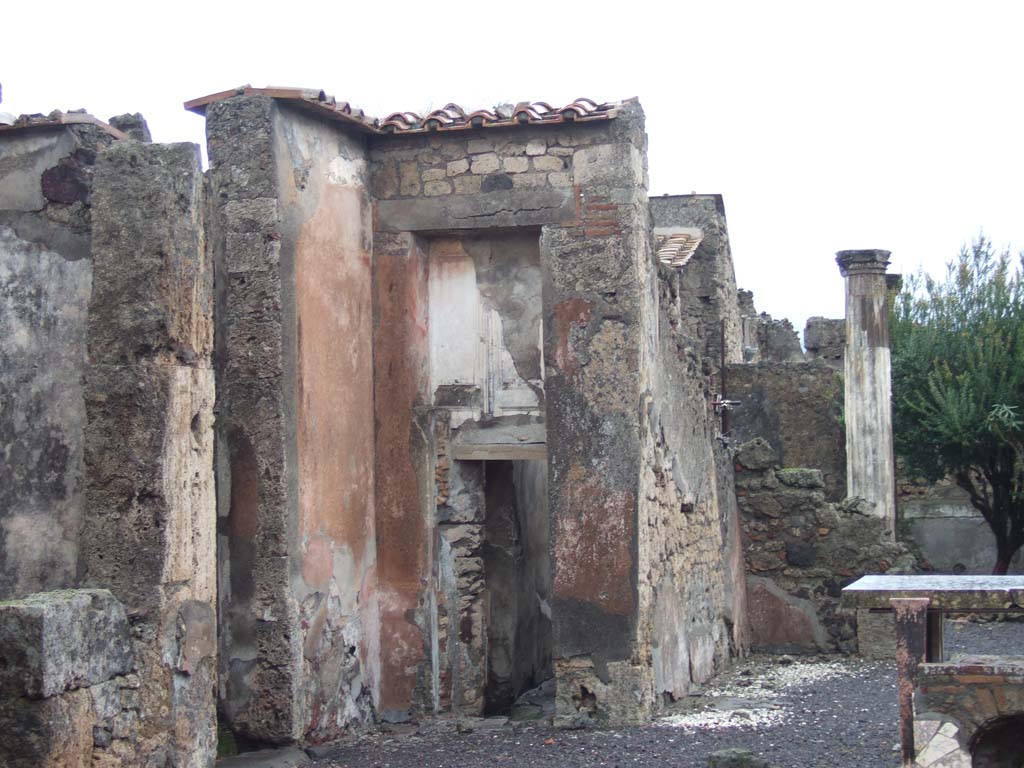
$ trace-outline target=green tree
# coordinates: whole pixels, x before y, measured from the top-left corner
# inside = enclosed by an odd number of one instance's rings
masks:
[[[1008,251],[997,253],[983,235],[949,264],[943,281],[920,274],[910,277],[892,305],[891,326],[894,439],[897,454],[903,457],[910,471],[932,481],[951,475],[990,526],[996,541],[996,560],[993,573],[1005,573],[1014,554],[1024,545],[1024,288],[1021,265],[1014,264]]]

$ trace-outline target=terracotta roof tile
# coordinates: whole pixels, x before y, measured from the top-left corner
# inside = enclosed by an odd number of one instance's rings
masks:
[[[353,108],[348,102],[339,102],[321,90],[290,88],[256,88],[247,85],[191,100],[184,105],[187,110],[203,114],[209,104],[238,95],[264,95],[281,100],[286,100],[301,108],[331,120],[344,122],[372,134],[402,134],[451,131],[524,125],[546,125],[614,119],[626,101],[599,103],[583,97],[560,108],[555,108],[544,102],[521,102],[512,107],[500,106],[492,110],[482,109],[467,113],[461,106],[451,103],[424,116],[411,112],[394,112],[382,120],[368,116],[361,110]]]
[[[96,126],[116,139],[124,139],[128,138],[125,133],[83,111],[72,111],[66,113],[56,110],[46,115],[39,114],[19,115],[11,124],[0,124],[0,133],[3,133],[66,125],[83,124],[90,124]]]
[[[696,251],[703,239],[703,232],[698,228],[675,228],[670,231],[656,230],[655,234],[656,240],[657,257],[665,265],[678,268],[686,265]]]

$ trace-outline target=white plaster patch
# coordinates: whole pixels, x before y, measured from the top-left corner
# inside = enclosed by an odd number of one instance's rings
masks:
[[[365,158],[355,158],[351,159],[339,156],[332,159],[328,165],[327,174],[328,183],[346,186],[364,186],[364,180],[368,171]]]

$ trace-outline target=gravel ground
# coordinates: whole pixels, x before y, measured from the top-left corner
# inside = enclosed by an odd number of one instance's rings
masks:
[[[316,768],[476,768],[484,766],[530,767],[613,766],[671,766],[703,768],[710,753],[730,747],[745,748],[766,759],[774,768],[893,768],[898,765],[895,672],[892,662],[866,662],[855,658],[755,656],[738,664],[710,684],[701,696],[691,697],[672,714],[647,727],[606,730],[566,731],[533,724],[503,724],[503,719],[470,721],[470,733],[451,720],[437,719],[423,724],[355,737],[331,746],[330,753],[313,761]],[[946,654],[985,653],[1024,655],[1024,623],[999,622],[981,623],[949,622],[946,633]]]

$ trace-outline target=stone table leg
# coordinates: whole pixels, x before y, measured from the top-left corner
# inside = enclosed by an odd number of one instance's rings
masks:
[[[930,663],[939,663],[944,661],[944,623],[945,613],[938,611],[933,611],[929,610],[927,613],[927,636],[926,661]]]
[[[925,661],[927,645],[928,609],[930,602],[929,598],[893,598],[889,600],[895,616],[900,734],[900,742],[903,768],[912,768],[915,756],[914,731],[913,693],[918,665]]]

